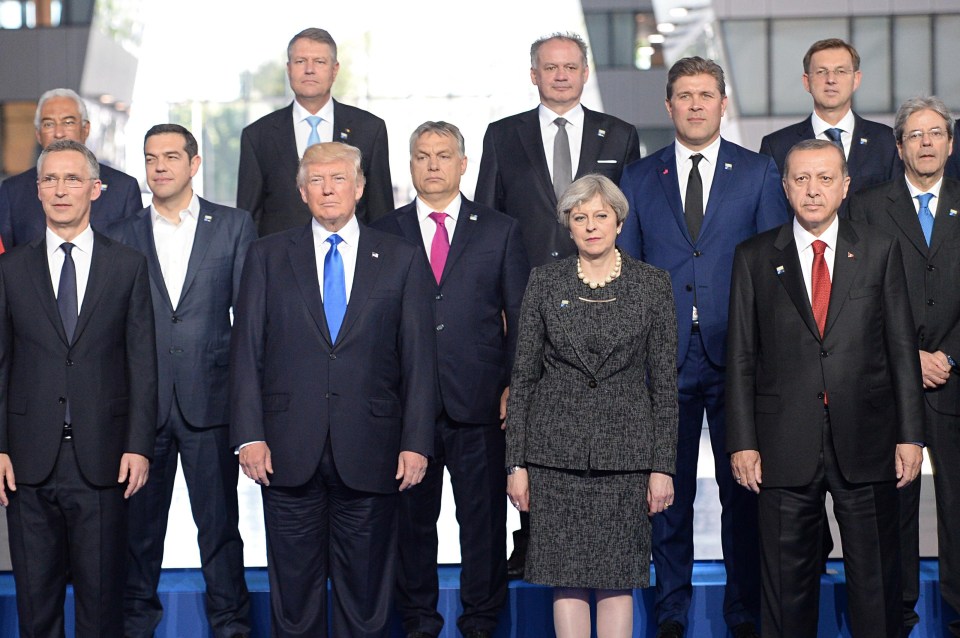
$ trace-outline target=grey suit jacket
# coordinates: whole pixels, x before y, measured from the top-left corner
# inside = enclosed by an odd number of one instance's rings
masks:
[[[571,310],[585,290],[576,273],[576,256],[534,269],[523,301],[507,419],[507,466],[533,464],[565,469],[644,470],[674,474],[678,415],[676,372],[677,329],[671,284],[668,273],[624,255],[618,298],[610,309],[616,316],[614,330],[602,349],[599,365],[589,365],[585,353],[584,328]]]

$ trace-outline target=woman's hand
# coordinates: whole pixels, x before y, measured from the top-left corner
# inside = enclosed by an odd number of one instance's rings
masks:
[[[649,509],[648,515],[652,516],[665,510],[673,503],[674,495],[673,478],[668,474],[655,472],[651,472],[648,483],[647,498]]]
[[[518,468],[511,474],[507,476],[507,493],[513,506],[522,512],[529,512],[529,482],[528,473],[525,468]]]

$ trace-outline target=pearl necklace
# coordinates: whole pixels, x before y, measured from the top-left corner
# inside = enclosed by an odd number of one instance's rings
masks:
[[[592,281],[586,277],[583,272],[580,258],[577,259],[577,276],[583,283],[592,289],[601,288],[621,275],[622,259],[619,250],[616,250],[616,260],[613,268],[603,281]]]

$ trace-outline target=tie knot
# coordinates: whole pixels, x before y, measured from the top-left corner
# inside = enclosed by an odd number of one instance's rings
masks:
[[[813,250],[815,255],[820,256],[818,255],[823,255],[827,247],[827,245],[824,241],[820,240],[815,240],[812,245]]]
[[[692,155],[690,158],[693,164],[693,168],[697,168],[699,163],[703,158],[702,154],[697,153],[697,154]]]
[[[337,234],[333,234],[328,237],[326,241],[331,244],[332,248],[336,248],[338,244],[343,241],[341,237]]]
[[[69,242],[63,242],[60,247],[67,256],[71,256],[71,253],[75,245]]]
[[[439,225],[444,225],[446,217],[449,216],[444,212],[433,212],[429,214],[430,218]]]
[[[564,129],[564,128],[568,122],[569,121],[562,117],[559,117],[554,120],[554,122],[560,129]]]
[[[315,130],[323,118],[315,115],[311,115],[306,118],[307,121],[311,127],[311,128]]]
[[[933,193],[924,193],[916,196],[920,204],[921,209],[925,208],[929,209],[929,203],[933,197]]]
[[[842,129],[836,128],[830,128],[825,131],[825,133],[832,142],[839,144],[841,143],[841,139]]]

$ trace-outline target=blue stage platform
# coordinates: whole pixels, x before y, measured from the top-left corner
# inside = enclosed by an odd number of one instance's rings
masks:
[[[198,569],[164,570],[160,583],[161,597],[165,610],[164,620],[157,631],[158,638],[207,638],[211,636],[203,611],[203,581]],[[495,638],[553,638],[551,610],[551,589],[513,581],[510,586],[508,604],[502,614]],[[694,569],[694,597],[688,634],[689,638],[724,638],[727,634],[722,618],[722,598],[725,575],[721,562],[698,562]],[[819,638],[850,637],[845,613],[846,597],[842,562],[831,561],[830,566],[838,574],[822,576],[821,583],[820,623]],[[911,638],[940,638],[945,635],[939,592],[937,562],[928,560],[921,563],[921,593],[918,610],[923,622],[911,633]],[[269,637],[269,601],[266,569],[247,569],[247,581],[252,597],[253,636],[259,638]],[[459,566],[445,566],[440,569],[440,612],[449,620],[442,634],[443,638],[459,637],[453,620],[459,612]],[[12,575],[4,572],[0,577],[0,638],[17,637],[17,619]],[[635,600],[635,638],[654,638],[656,626],[652,618],[652,590],[638,590]],[[67,612],[67,637],[73,637],[73,595],[68,589]],[[402,638],[403,632],[396,621],[392,637]]]

